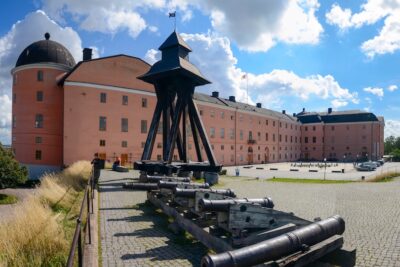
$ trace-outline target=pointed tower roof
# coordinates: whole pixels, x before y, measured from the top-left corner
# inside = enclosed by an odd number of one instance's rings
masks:
[[[186,77],[186,80],[191,80],[194,86],[204,85],[210,83],[193,64],[189,62],[188,55],[192,50],[175,30],[163,43],[159,48],[162,52],[162,59],[155,63],[148,72],[138,77],[138,79],[154,84],[160,79],[165,78],[181,78]]]
[[[161,51],[171,47],[178,46],[180,46],[184,48],[189,52],[193,52],[192,51],[190,47],[175,30],[170,35],[163,43],[159,48]]]

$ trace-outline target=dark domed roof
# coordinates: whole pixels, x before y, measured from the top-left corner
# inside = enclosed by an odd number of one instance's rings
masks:
[[[64,65],[69,67],[73,67],[75,65],[75,61],[71,54],[64,46],[57,42],[49,40],[50,38],[50,34],[46,32],[45,36],[45,40],[41,40],[33,43],[24,49],[18,58],[16,63],[16,67],[24,65],[39,63],[45,63],[49,62]]]

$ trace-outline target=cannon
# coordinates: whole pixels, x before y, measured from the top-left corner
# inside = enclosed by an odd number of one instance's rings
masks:
[[[207,183],[201,184],[203,183],[193,183],[177,182],[159,181],[158,183],[158,187],[161,189],[167,189],[172,190],[177,187],[182,188],[202,188],[206,189],[210,187],[209,186]]]
[[[252,266],[266,262],[273,261],[292,254],[296,252],[303,252],[309,249],[309,247],[321,242],[335,235],[342,235],[345,229],[345,222],[340,216],[336,215],[327,219],[313,223],[298,229],[265,241],[261,242],[235,250],[213,255],[207,255],[203,257],[201,264],[202,267],[239,267]]]
[[[145,182],[152,183],[157,183],[160,181],[177,182],[184,182],[188,183],[192,180],[188,177],[184,177],[166,176],[149,176],[147,175],[146,179],[145,177]]]
[[[195,198],[197,192],[210,193],[214,193],[229,197],[236,197],[236,195],[233,190],[229,189],[220,189],[216,190],[212,189],[201,189],[203,188],[195,189],[184,189],[180,188],[176,187],[178,188],[174,188],[173,193],[175,197],[191,198]],[[207,195],[204,197],[207,198]]]
[[[159,188],[157,183],[134,183],[130,182],[132,183],[125,183],[123,186],[123,188],[130,189],[134,190],[147,191],[159,190]]]
[[[246,198],[240,199],[214,200],[203,199],[199,200],[199,209],[204,212],[204,211],[221,212],[225,212],[229,210],[230,205],[233,205],[243,203],[250,203],[257,204],[263,207],[269,208],[273,208],[274,204],[271,198],[265,197],[267,198],[255,199],[250,199]]]

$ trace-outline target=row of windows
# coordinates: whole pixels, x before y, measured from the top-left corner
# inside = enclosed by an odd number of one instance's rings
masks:
[[[213,110],[210,111],[210,116],[211,118],[215,118],[215,111]],[[220,112],[220,117],[221,119],[225,119],[225,112],[223,111]],[[239,121],[242,122],[244,118],[244,117],[241,113],[239,116]],[[253,117],[251,116],[249,116],[249,120],[251,124],[253,121]],[[200,109],[200,115],[202,116],[204,115],[204,111]],[[269,126],[269,120],[265,120],[265,125]],[[273,120],[272,122],[272,126],[275,127],[276,123],[277,122]],[[230,115],[230,119],[233,120],[235,119],[234,115]],[[282,128],[283,126],[282,122],[279,122],[279,127]],[[258,124],[261,125],[263,121],[259,120],[258,120]],[[285,123],[285,127],[287,130],[288,126],[288,123]],[[290,124],[290,129],[293,129],[293,125],[294,124]],[[294,125],[295,126],[294,129],[297,130],[297,125]]]
[[[99,130],[102,131],[106,131],[107,129],[107,117],[103,116],[100,116],[99,119]],[[121,132],[128,132],[128,118],[121,118]],[[141,120],[141,133],[147,133],[147,121],[145,120]]]
[[[312,143],[317,143],[317,137],[313,136],[315,137],[312,137]],[[304,143],[309,143],[309,137],[304,137]],[[362,135],[361,138],[364,141],[366,141],[367,137],[366,135]],[[334,143],[335,141],[335,136],[331,136],[331,143]],[[322,137],[322,143],[324,143],[325,139],[326,138]]]
[[[38,70],[36,75],[37,81],[44,81],[44,74],[42,70]],[[17,84],[18,76],[19,75],[15,74],[13,76],[13,84],[15,85]]]
[[[297,143],[298,139],[297,136],[291,136],[285,135],[285,142],[296,143]],[[216,131],[214,127],[210,127],[210,138],[215,138],[216,134]],[[229,137],[230,139],[234,139],[235,133],[233,128],[229,129]],[[220,128],[220,138],[223,139],[225,138],[225,130],[224,128]],[[253,137],[253,132],[249,130],[248,135],[248,140],[250,141],[255,140]],[[239,130],[239,136],[240,140],[244,140],[244,132],[243,130]],[[261,142],[261,132],[257,132],[257,140]],[[269,141],[269,133],[265,133],[265,141]],[[272,133],[272,141],[276,142],[276,135]],[[282,136],[283,135],[279,134],[279,142],[282,142]]]
[[[346,130],[350,130],[350,125],[346,125]],[[333,132],[335,130],[335,126],[332,126],[330,127]],[[312,130],[315,131],[316,131],[316,126],[312,126]],[[308,126],[305,126],[304,129],[306,131],[308,131]],[[362,129],[366,129],[366,125],[362,125]]]
[[[106,146],[106,140],[102,139],[99,141],[99,146],[104,147]],[[121,141],[121,147],[126,148],[128,146],[128,142],[126,141]]]
[[[102,92],[101,94],[100,92],[100,103],[107,103],[107,93]],[[127,95],[123,95],[122,98],[122,105],[128,105],[128,99],[129,99]],[[147,98],[142,98],[141,105],[143,108],[147,108],[148,104],[147,102]]]
[[[43,91],[37,91],[36,94],[36,101],[39,102],[43,102],[44,100],[44,95]],[[14,104],[15,104],[17,100],[17,96],[16,93],[13,93],[12,100]]]

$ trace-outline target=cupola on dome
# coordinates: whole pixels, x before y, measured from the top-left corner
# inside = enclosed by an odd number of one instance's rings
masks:
[[[18,58],[16,63],[16,67],[24,65],[39,63],[54,63],[67,66],[68,67],[72,67],[75,65],[75,61],[71,54],[64,46],[57,42],[50,40],[50,34],[46,32],[45,36],[45,40],[41,40],[33,43],[24,49]]]

